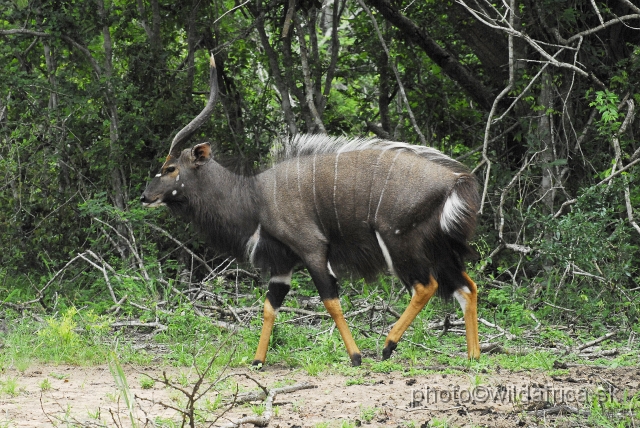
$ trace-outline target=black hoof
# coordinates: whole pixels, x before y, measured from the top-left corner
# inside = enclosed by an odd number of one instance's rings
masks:
[[[251,362],[252,368],[260,370],[258,369],[260,369],[264,366],[264,362],[259,360],[253,360],[252,364]]]
[[[396,348],[397,347],[397,343],[392,341],[390,341],[387,346],[383,349],[382,356],[382,360],[386,360],[389,359],[392,353]]]
[[[357,367],[361,365],[362,359],[361,355],[362,354],[359,353],[351,355],[351,359],[352,365],[353,367]]]

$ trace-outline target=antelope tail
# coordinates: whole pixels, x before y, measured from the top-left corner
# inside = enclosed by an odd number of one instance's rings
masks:
[[[462,173],[459,177],[447,196],[440,217],[440,227],[445,234],[457,241],[461,241],[465,242],[473,236],[476,224],[476,216],[479,209],[480,201],[477,182],[474,176],[467,173]]]

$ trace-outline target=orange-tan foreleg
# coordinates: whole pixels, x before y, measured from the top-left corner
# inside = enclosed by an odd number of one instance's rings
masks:
[[[477,287],[474,281],[468,276],[466,272],[462,272],[467,283],[467,287],[459,288],[453,295],[458,301],[463,311],[464,315],[466,335],[468,354],[469,359],[479,359],[480,355],[480,350],[478,330],[477,303]]]
[[[257,366],[265,363],[268,348],[271,335],[276,318],[277,312],[290,288],[290,283],[291,273],[286,275],[274,276],[270,280],[268,292],[265,299],[263,315],[263,323],[259,342],[252,365]]]
[[[383,360],[388,359],[402,336],[412,322],[427,303],[436,292],[438,288],[438,283],[431,275],[429,284],[425,285],[416,282],[413,287],[413,292],[410,303],[393,327],[386,338],[383,350]]]
[[[360,366],[361,362],[361,354],[354,340],[343,314],[340,303],[339,298],[334,298],[330,299],[327,299],[323,301],[325,307],[331,316],[335,323],[337,328],[341,335],[342,339],[345,344],[347,352],[350,357],[353,366]]]
[[[264,304],[263,323],[259,342],[254,359],[252,363],[254,365],[265,364],[269,342],[276,316],[276,311],[273,307],[268,299],[266,299]]]

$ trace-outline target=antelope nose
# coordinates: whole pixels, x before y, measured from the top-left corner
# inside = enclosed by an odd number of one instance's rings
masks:
[[[146,196],[143,194],[145,193],[143,193],[140,198],[140,202],[142,203],[146,202]]]

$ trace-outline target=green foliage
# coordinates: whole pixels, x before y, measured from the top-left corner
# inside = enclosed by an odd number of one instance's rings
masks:
[[[189,142],[213,141],[221,157],[238,157],[251,167],[267,164],[271,144],[289,134],[282,103],[289,100],[298,132],[314,131],[307,104],[297,28],[287,40],[282,34],[287,5],[252,2],[230,12],[235,2],[160,3],[162,18],[154,30],[151,10],[142,13],[136,2],[107,2],[104,19],[97,9],[101,2],[0,2],[0,30],[34,29],[49,35],[2,34],[0,46],[0,296],[0,318],[10,327],[0,355],[0,367],[27,367],[30,360],[79,364],[103,363],[113,351],[121,362],[148,362],[154,357],[131,347],[133,333],[153,334],[153,341],[169,349],[162,358],[167,364],[201,368],[229,337],[233,344],[219,351],[232,367],[247,365],[258,341],[261,319],[258,312],[243,330],[230,334],[210,318],[239,322],[224,311],[229,307],[257,307],[265,295],[257,280],[229,282],[223,275],[204,281],[211,273],[197,264],[184,247],[214,266],[224,261],[199,239],[199,234],[162,210],[142,210],[136,198],[165,158],[170,137],[201,110],[207,90],[209,50],[215,51],[223,92],[214,114]],[[619,24],[580,40],[579,67],[603,83],[607,89],[565,67],[548,66],[545,79],[533,80],[541,70],[540,56],[520,58],[511,93],[498,104],[486,137],[488,110],[479,107],[470,89],[374,11],[391,56],[385,55],[369,18],[355,2],[346,2],[338,24],[339,48],[334,75],[327,75],[333,49],[329,2],[321,9],[295,9],[311,48],[310,65],[315,96],[323,95],[320,116],[329,135],[365,136],[379,124],[391,139],[419,143],[390,64],[396,67],[414,116],[429,144],[477,169],[484,192],[485,155],[492,163],[474,246],[481,258],[467,266],[480,288],[479,314],[516,338],[496,337],[512,346],[567,347],[616,329],[623,335],[640,334],[640,236],[629,222],[624,195],[628,185],[631,213],[639,216],[640,194],[632,168],[604,185],[595,184],[611,175],[614,137],[619,139],[625,165],[637,150],[638,120],[630,122],[625,133],[619,131],[630,109],[624,99],[640,104],[640,52],[633,26]],[[373,373],[420,369],[433,362],[471,369],[500,367],[552,370],[553,354],[543,351],[520,355],[488,356],[475,364],[465,361],[463,335],[434,331],[428,323],[459,313],[459,307],[433,300],[416,319],[391,360],[380,362],[365,354],[364,365]],[[457,61],[495,98],[507,80],[506,48],[492,56],[475,44],[480,29],[445,2],[403,2],[393,5],[415,23],[428,23],[433,42],[447,51],[450,65]],[[281,312],[269,346],[268,362],[298,367],[315,376],[331,370],[348,372],[355,386],[365,377],[360,369],[351,369],[341,338],[330,319],[298,320],[298,315]],[[547,21],[551,16],[563,37],[585,32],[599,21],[590,2],[545,2],[542,15],[525,3],[519,5],[521,27],[545,49],[558,43]],[[401,312],[410,300],[391,279],[383,278],[373,284],[355,279],[342,283],[342,301],[345,312],[385,301]],[[396,317],[377,313],[378,325],[364,315],[353,320],[357,345],[379,354],[384,330]],[[318,295],[307,274],[295,273],[289,305],[296,308],[298,298]],[[206,303],[220,307],[205,317],[192,301],[194,287],[208,294]],[[149,327],[113,329],[113,323],[122,319],[167,327],[160,332]],[[551,177],[551,202],[544,201],[542,181]],[[632,365],[638,360],[626,353],[613,362]],[[534,338],[523,338],[537,321],[541,323]],[[111,34],[113,55],[110,59],[104,29]],[[490,31],[484,35],[498,46],[502,39]],[[269,46],[262,43],[257,27],[262,24]],[[606,20],[613,19],[612,11],[599,4]],[[21,316],[31,310],[43,324]],[[576,199],[557,215],[561,203]],[[590,127],[594,108],[596,133]],[[521,252],[504,244],[521,244]],[[162,226],[171,237],[151,227]]]
[[[599,131],[603,134],[614,133],[619,129],[621,124],[618,120],[623,116],[618,110],[618,106],[620,102],[619,98],[617,94],[608,90],[603,91],[595,91],[595,99],[589,105],[596,108],[601,115],[599,126]]]

